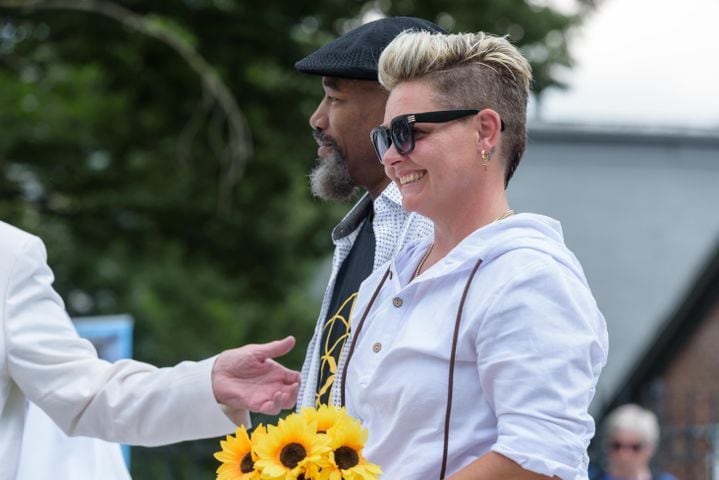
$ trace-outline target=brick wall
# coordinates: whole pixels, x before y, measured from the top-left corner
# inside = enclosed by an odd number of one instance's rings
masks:
[[[660,464],[667,470],[679,476],[680,480],[719,480],[711,477],[711,431],[707,428],[712,424],[719,424],[719,298],[706,316],[697,330],[675,357],[661,378],[662,390],[661,401],[657,408],[662,423],[663,433],[662,447],[657,456]],[[715,451],[719,451],[719,445],[715,445]],[[719,439],[714,439],[715,444]]]

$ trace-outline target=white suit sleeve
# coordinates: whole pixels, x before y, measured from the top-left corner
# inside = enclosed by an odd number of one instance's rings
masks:
[[[219,436],[234,430],[235,426],[215,400],[211,383],[211,371],[215,358],[199,362],[183,362],[171,368],[158,368],[138,361],[124,360],[112,364],[98,358],[90,342],[78,336],[64,308],[62,300],[52,287],[53,275],[47,264],[44,246],[39,239],[31,238],[17,258],[11,274],[6,294],[5,329],[8,371],[27,397],[42,409],[69,435],[91,436],[122,443],[151,446],[201,438]],[[248,412],[243,412],[239,419],[249,424]]]

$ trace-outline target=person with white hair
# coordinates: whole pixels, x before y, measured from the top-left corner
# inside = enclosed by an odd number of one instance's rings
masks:
[[[677,480],[674,476],[668,473],[653,471],[650,465],[651,460],[656,452],[660,438],[660,428],[656,415],[651,411],[635,404],[625,404],[612,411],[606,418],[603,428],[603,444],[607,452],[607,467],[605,471],[597,471],[592,476],[592,480]]]

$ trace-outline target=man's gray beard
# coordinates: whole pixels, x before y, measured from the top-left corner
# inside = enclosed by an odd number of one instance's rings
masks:
[[[311,191],[314,196],[323,200],[341,202],[351,200],[359,188],[352,179],[345,163],[339,152],[333,149],[329,158],[318,158],[318,164],[309,174]]]

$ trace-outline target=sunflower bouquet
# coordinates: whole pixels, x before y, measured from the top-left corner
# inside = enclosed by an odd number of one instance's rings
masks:
[[[250,435],[244,427],[238,428],[234,436],[228,435],[226,440],[220,442],[222,450],[213,455],[222,463],[217,470],[217,480],[377,480],[382,471],[378,466],[369,462],[362,456],[362,450],[367,438],[367,430],[362,428],[360,422],[347,414],[345,408],[322,405],[317,409],[307,408],[279,420],[278,424],[265,427],[260,424]]]

